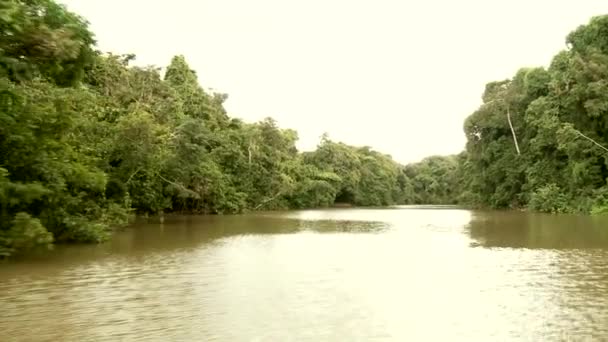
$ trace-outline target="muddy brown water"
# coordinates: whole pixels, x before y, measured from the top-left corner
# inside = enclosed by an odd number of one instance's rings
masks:
[[[117,234],[113,240],[102,245],[62,246],[42,256],[32,256],[0,265],[0,341],[568,341],[608,341],[608,218],[465,210],[448,207],[402,207],[388,209],[345,208],[222,216],[167,216],[163,224],[144,220]]]

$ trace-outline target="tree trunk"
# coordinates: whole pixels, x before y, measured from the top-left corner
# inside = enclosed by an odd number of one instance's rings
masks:
[[[507,106],[507,117],[508,121],[512,134],[514,142],[516,149],[518,155],[521,155],[519,147],[518,142],[514,128],[511,121],[510,112],[510,110]]]
[[[251,165],[252,159],[252,149],[251,142],[248,147],[248,165]]]
[[[608,152],[608,148],[605,147],[597,142],[591,138],[585,135],[576,129],[574,129],[576,133],[590,141],[597,146],[604,150]]]

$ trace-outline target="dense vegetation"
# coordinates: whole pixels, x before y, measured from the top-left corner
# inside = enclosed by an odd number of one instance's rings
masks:
[[[278,128],[272,118],[251,124],[230,118],[222,105],[228,96],[204,90],[182,56],[175,56],[162,75],[159,68],[128,66],[135,56],[106,55],[94,50],[94,39],[84,20],[51,0],[11,0],[0,3],[0,255],[8,255],[38,246],[47,246],[54,242],[95,242],[105,240],[113,228],[125,224],[131,214],[170,211],[201,213],[235,213],[248,210],[316,207],[330,205],[337,201],[360,205],[378,206],[404,202],[404,172],[390,157],[366,148],[357,148],[323,138],[315,152],[298,153],[295,146],[297,132]]]
[[[608,124],[608,17],[594,18],[589,25],[580,27],[567,38],[571,48],[558,54],[549,69],[522,69],[513,79],[487,84],[481,108],[467,119],[464,127],[468,140],[466,151],[456,156],[433,156],[413,165],[401,166],[388,157],[367,147],[354,147],[322,137],[316,151],[301,153],[296,150],[297,132],[279,128],[271,118],[252,124],[228,116],[223,106],[228,95],[205,91],[183,56],[175,56],[162,74],[160,68],[129,66],[135,56],[104,54],[94,49],[94,38],[85,20],[50,0],[7,0],[0,3],[0,257],[59,242],[97,242],[107,239],[113,228],[126,224],[131,215],[174,211],[211,214],[236,213],[248,210],[321,207],[340,202],[364,206],[378,206],[402,203],[459,203],[495,207],[525,207],[545,211],[608,211],[607,164]]]
[[[540,68],[525,68],[518,71],[512,79],[489,83],[486,87],[481,107],[466,120],[464,127],[467,138],[466,155],[461,167],[466,175],[462,200],[468,203],[493,207],[527,207],[534,210],[549,212],[590,212],[599,213],[608,211],[608,46],[608,16],[594,17],[587,25],[579,27],[567,37],[568,49],[560,52],[554,57],[548,69]]]

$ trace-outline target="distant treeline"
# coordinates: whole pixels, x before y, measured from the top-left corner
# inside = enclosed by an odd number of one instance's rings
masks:
[[[300,153],[296,150],[297,132],[279,128],[271,118],[252,124],[228,116],[223,106],[228,95],[205,91],[182,56],[174,57],[162,76],[159,68],[129,66],[135,56],[104,54],[94,49],[95,40],[85,20],[51,0],[9,0],[0,5],[0,257],[59,242],[98,242],[108,238],[113,228],[126,224],[134,213],[182,212],[216,214],[258,210],[323,207],[339,202],[362,206],[378,206],[413,203],[446,204],[456,203],[495,207],[525,207],[547,211],[603,211],[608,207],[607,168],[608,114],[608,17],[598,17],[569,36],[570,49],[557,55],[550,69],[523,69],[512,79],[487,85],[482,107],[466,120],[467,150],[458,156],[430,157],[419,163],[401,166],[390,157],[366,147],[354,147],[322,137],[316,151]],[[514,148],[516,136],[520,153]]]

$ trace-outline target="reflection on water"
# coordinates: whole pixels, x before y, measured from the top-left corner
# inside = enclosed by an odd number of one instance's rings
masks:
[[[95,246],[62,246],[47,255],[22,259],[0,266],[0,329],[3,341],[425,341],[429,340],[470,341],[593,341],[608,338],[608,220],[588,217],[539,215],[514,212],[473,212],[451,208],[404,207],[389,209],[331,209],[228,216],[170,216],[163,224],[139,222],[106,244]]]
[[[554,249],[599,248],[604,249],[608,248],[608,221],[606,217],[602,217],[567,215],[553,215],[507,211],[501,212],[493,211],[491,212],[476,212],[472,214],[472,219],[468,226],[471,237],[485,247],[537,248]]]

